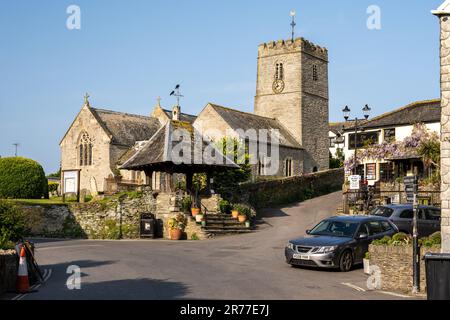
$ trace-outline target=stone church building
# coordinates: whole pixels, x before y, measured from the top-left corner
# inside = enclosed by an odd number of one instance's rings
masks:
[[[318,46],[302,38],[265,43],[259,46],[258,55],[256,93],[253,113],[248,113],[210,103],[196,116],[182,113],[178,105],[171,110],[164,109],[159,102],[148,116],[130,114],[91,107],[86,96],[84,105],[60,142],[61,154],[61,171],[79,172],[78,189],[93,194],[116,191],[110,188],[115,182],[131,186],[144,185],[152,185],[153,189],[162,189],[164,184],[164,174],[154,172],[150,178],[140,171],[121,170],[120,166],[146,142],[150,140],[164,125],[173,120],[184,122],[202,130],[215,129],[216,134],[207,138],[217,140],[233,131],[232,136],[242,139],[247,137],[240,137],[240,130],[279,130],[279,167],[276,176],[286,177],[328,169],[329,160],[328,137],[329,104],[328,91],[328,53],[326,49]],[[258,150],[258,164],[253,166],[253,176],[264,175],[264,154]]]

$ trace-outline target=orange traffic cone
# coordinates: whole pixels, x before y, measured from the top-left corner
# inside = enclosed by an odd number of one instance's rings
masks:
[[[23,294],[29,292],[29,282],[26,257],[24,246],[23,248],[23,244],[20,251],[20,256],[18,272],[16,284],[16,289],[17,293]]]

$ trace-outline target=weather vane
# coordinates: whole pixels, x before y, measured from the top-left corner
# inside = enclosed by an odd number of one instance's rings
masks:
[[[180,90],[180,86],[178,83],[175,88],[175,90],[173,90],[170,94],[170,96],[175,96],[177,99],[177,106],[181,105],[180,104],[180,98],[185,96],[181,95]]]
[[[292,16],[291,28],[292,26],[292,41],[294,41],[295,35],[295,27],[296,25],[295,20],[296,12],[295,10],[291,10],[290,13],[291,18]]]

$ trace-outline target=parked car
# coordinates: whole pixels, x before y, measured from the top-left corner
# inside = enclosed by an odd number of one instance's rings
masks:
[[[326,268],[338,268],[344,272],[350,271],[353,265],[362,263],[364,257],[369,245],[373,240],[382,238],[385,236],[391,236],[399,231],[397,227],[386,218],[373,216],[341,216],[325,219],[318,224],[311,230],[307,230],[307,236],[289,241],[285,249],[286,262],[291,265],[296,266],[304,266]]]
[[[370,213],[371,216],[378,216],[387,218],[397,226],[400,231],[411,235],[413,232],[413,204],[405,204],[403,205],[391,205],[379,206],[373,209]],[[433,206],[419,206],[418,213],[418,233],[420,237],[425,237],[441,230],[441,209]]]

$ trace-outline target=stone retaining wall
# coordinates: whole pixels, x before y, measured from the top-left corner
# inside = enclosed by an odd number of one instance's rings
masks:
[[[179,212],[169,210],[168,205],[162,206],[160,201],[155,200],[160,197],[162,201],[164,196],[148,191],[139,196],[132,197],[124,196],[86,203],[69,203],[62,205],[23,205],[23,209],[26,213],[28,226],[30,230],[30,236],[73,238],[106,239],[134,239],[139,238],[140,214],[146,212],[154,213],[159,221],[160,226],[163,226],[163,237],[168,238],[167,221]],[[195,233],[199,239],[207,238],[202,229],[194,221],[190,221],[186,229],[188,240]]]
[[[412,246],[386,246],[370,245],[369,249],[370,257],[370,265],[379,267],[381,272],[382,290],[406,293],[411,293],[413,285]],[[425,263],[423,259],[424,255],[429,252],[438,253],[440,252],[440,248],[421,248],[420,273],[420,283],[421,293],[426,291]]]
[[[344,182],[344,170],[341,168],[310,174],[282,179],[273,180],[251,183],[242,184],[233,194],[234,202],[243,202],[249,203],[256,208],[262,208],[302,201],[333,192],[341,190]]]
[[[15,289],[15,285],[16,281],[18,266],[18,261],[16,252],[13,250],[9,250],[5,251],[0,249],[0,295],[8,291]]]

